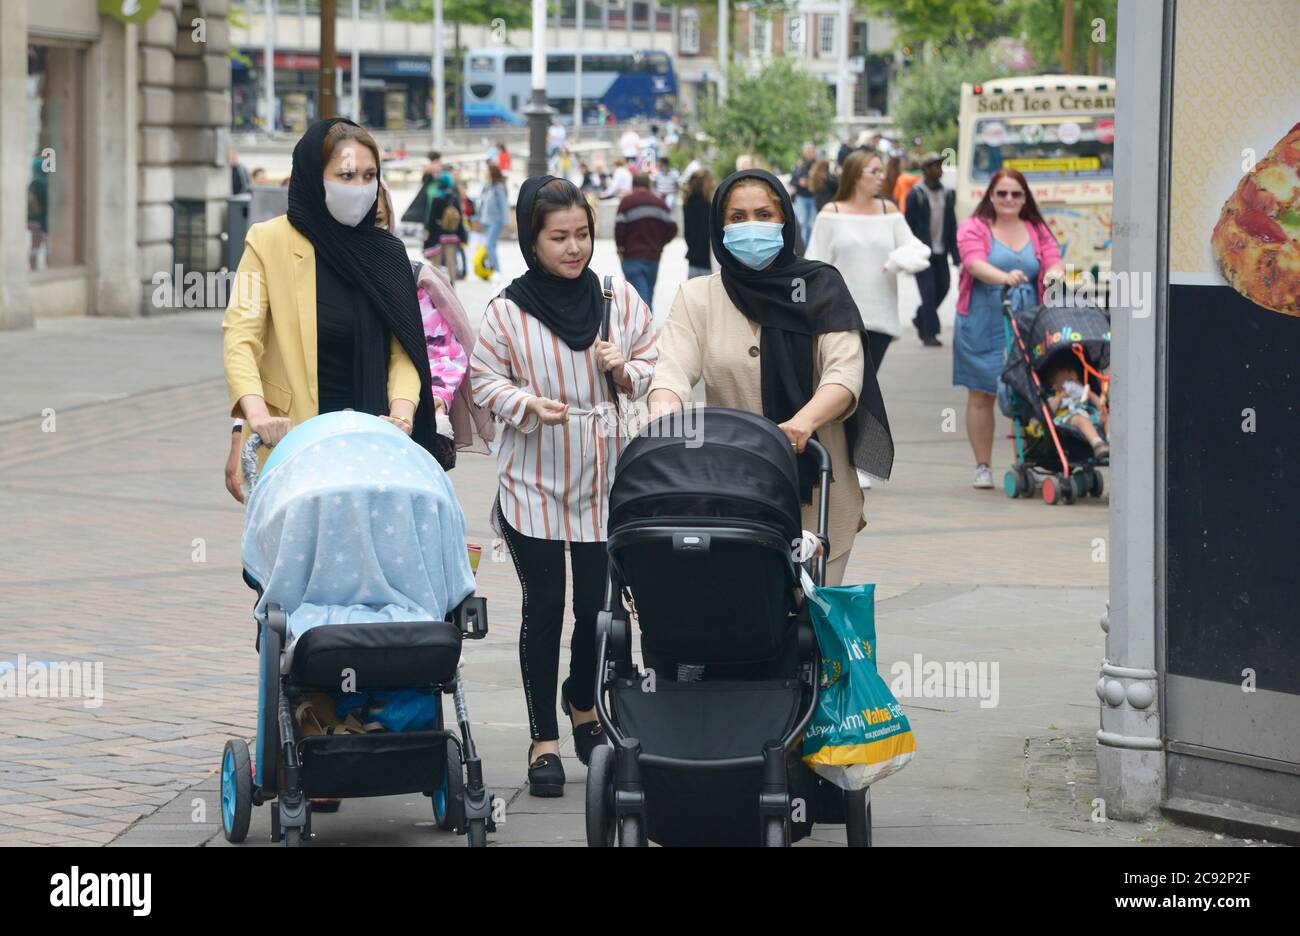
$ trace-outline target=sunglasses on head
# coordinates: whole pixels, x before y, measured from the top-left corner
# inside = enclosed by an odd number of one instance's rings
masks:
[[[1014,191],[1004,190],[995,190],[994,195],[1000,198],[1008,198],[1014,200],[1018,200],[1024,197],[1024,192],[1018,190]]]

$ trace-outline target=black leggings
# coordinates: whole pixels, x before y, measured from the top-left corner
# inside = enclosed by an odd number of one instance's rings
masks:
[[[533,741],[559,740],[556,695],[564,615],[565,584],[565,541],[541,539],[524,535],[511,527],[498,507],[498,521],[522,586],[522,620],[519,648],[522,679],[529,716],[530,734]],[[569,542],[574,583],[573,596],[574,627],[571,639],[569,673],[564,692],[574,708],[584,711],[593,708],[596,679],[595,619],[604,601],[607,575],[607,551],[605,542]]]
[[[889,345],[893,340],[890,335],[883,333],[867,330],[869,341],[869,350],[874,372],[878,373],[881,363]]]

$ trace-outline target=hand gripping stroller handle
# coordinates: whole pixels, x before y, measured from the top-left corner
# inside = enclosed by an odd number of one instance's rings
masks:
[[[1012,313],[1011,310],[1011,287],[1004,284],[1000,288],[1002,312],[1005,316],[1010,317]]]
[[[240,457],[245,483],[245,494],[251,493],[257,482],[258,472],[258,450],[263,444],[261,437],[256,432],[251,432],[248,437],[241,451]]]
[[[819,485],[818,534],[824,548],[818,553],[816,581],[821,584],[824,580],[825,566],[829,544],[827,537],[829,518],[829,495],[831,476],[831,462],[829,454],[823,445],[810,437],[805,446],[811,450],[818,460]]]

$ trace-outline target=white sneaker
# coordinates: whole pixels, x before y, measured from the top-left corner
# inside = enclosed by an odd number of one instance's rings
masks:
[[[869,475],[860,469],[855,469],[860,488],[864,490],[868,490],[872,487]]]
[[[973,487],[977,489],[990,489],[994,487],[992,472],[989,465],[981,463],[976,465]]]

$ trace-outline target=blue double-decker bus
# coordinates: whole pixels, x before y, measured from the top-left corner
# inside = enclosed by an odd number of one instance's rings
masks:
[[[615,120],[643,118],[666,118],[676,111],[678,88],[670,57],[663,51],[625,48],[614,48],[582,52],[582,100],[583,124],[593,122],[602,103]],[[523,112],[531,95],[531,53],[526,50],[500,49],[474,49],[466,56],[464,71],[463,115],[465,126],[522,125],[526,122]],[[576,51],[556,50],[548,53],[546,94],[549,104],[558,110],[561,122],[571,122],[574,106]]]

